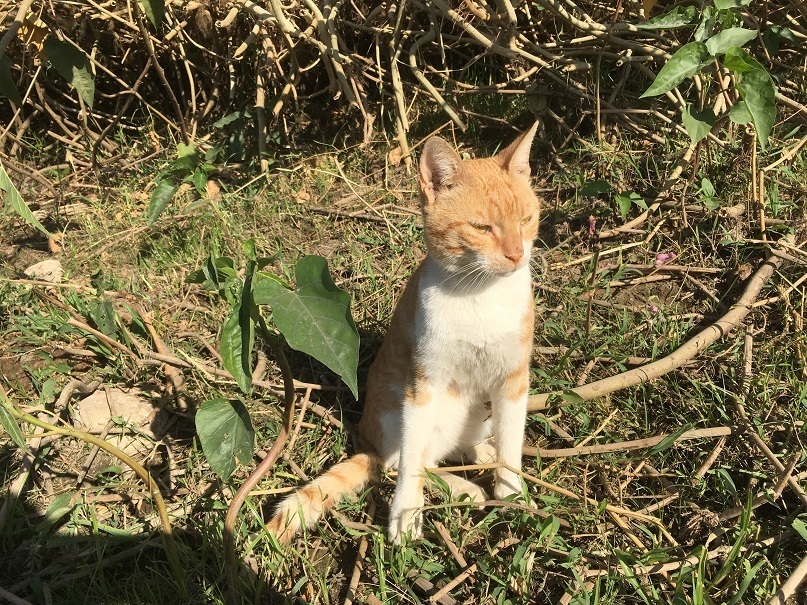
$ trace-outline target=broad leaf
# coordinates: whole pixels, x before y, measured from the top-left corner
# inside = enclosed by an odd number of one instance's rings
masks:
[[[95,302],[90,308],[90,315],[99,330],[108,336],[113,337],[117,336],[117,330],[116,313],[110,300],[100,300]]]
[[[610,185],[607,181],[596,179],[598,180],[589,180],[584,183],[579,193],[582,196],[592,196],[608,192],[612,189]]]
[[[3,54],[0,58],[0,94],[10,100],[17,106],[21,105],[22,100],[11,73],[11,61],[9,57]]]
[[[637,193],[633,191],[626,191],[614,195],[619,207],[621,216],[623,220],[626,218],[629,211],[634,204],[642,208],[647,209],[646,201]]]
[[[709,38],[705,43],[708,50],[711,55],[716,56],[725,53],[730,47],[741,47],[757,36],[757,31],[746,29],[739,27],[726,29]]]
[[[685,79],[696,74],[707,64],[711,61],[711,57],[705,44],[698,42],[691,42],[680,48],[663,67],[649,88],[642,94],[640,98],[655,96],[663,94],[671,90]]]
[[[273,277],[266,274],[257,274],[253,292],[255,304],[268,304],[272,307],[273,321],[291,347],[311,355],[339,375],[354,395],[358,397],[357,376],[359,337],[350,312],[350,295],[336,286],[329,275],[327,262],[324,258],[314,255],[303,257],[295,268],[296,289],[290,290]]]
[[[0,190],[4,191],[7,205],[29,224],[36,228],[49,237],[50,233],[45,228],[37,219],[23,200],[18,191],[8,176],[1,162],[0,164]]]
[[[207,290],[218,290],[224,287],[226,280],[238,276],[232,258],[224,257],[215,258],[211,255],[202,267],[188,275],[185,280],[186,283],[197,283]]]
[[[776,115],[775,97],[776,91],[772,78],[765,70],[755,69],[742,75],[741,79],[737,84],[737,88],[751,116],[759,141],[761,149],[765,150],[768,138],[774,124]]]
[[[718,11],[727,10],[734,8],[741,8],[750,5],[753,0],[714,0],[715,7]]]
[[[682,7],[680,6],[667,13],[655,17],[643,23],[636,24],[635,27],[644,30],[669,30],[687,27],[698,21],[698,10],[696,6],[692,6]],[[645,15],[650,14],[646,10]]]
[[[712,109],[708,108],[701,112],[691,111],[688,105],[682,115],[682,122],[690,137],[693,144],[697,143],[708,135],[715,123],[716,117]]]
[[[695,41],[704,42],[711,37],[713,32],[716,21],[716,12],[712,6],[707,5],[702,11],[700,24],[698,26],[695,31],[694,36]]]
[[[178,185],[173,180],[167,179],[163,179],[157,182],[155,189],[151,197],[148,213],[148,223],[153,224],[162,213],[168,205],[178,189]]]
[[[743,49],[738,47],[732,47],[727,49],[723,62],[723,65],[728,69],[739,74],[747,72],[756,69],[764,70],[764,67],[759,62]]]
[[[255,323],[251,313],[249,301],[244,302],[242,293],[242,303],[234,306],[222,329],[220,352],[224,366],[235,379],[240,389],[247,394],[251,393],[252,379],[252,352],[254,344],[255,328]],[[248,295],[247,284],[242,292]]]
[[[796,44],[798,40],[790,29],[786,27],[772,25],[767,27],[763,35],[763,42],[770,55],[776,54],[783,40],[791,44]]]
[[[195,416],[196,430],[206,458],[212,470],[225,481],[235,470],[237,461],[244,465],[248,464],[252,458],[254,450],[254,431],[248,411],[241,400],[219,398],[202,403]]]
[[[4,402],[0,402],[0,422],[16,445],[22,450],[26,452],[25,444],[25,440],[17,422],[4,405]]]
[[[72,511],[76,504],[73,500],[75,495],[67,492],[55,497],[48,507],[41,522],[36,526],[36,531],[42,534],[46,533],[66,515]]]
[[[741,100],[732,106],[732,108],[729,113],[729,117],[735,124],[744,125],[752,122],[753,120],[745,101]]]
[[[164,16],[165,4],[165,0],[139,0],[147,16],[155,28],[155,29],[159,29]]]
[[[68,42],[58,40],[52,37],[48,37],[44,44],[44,49],[48,60],[62,77],[75,87],[85,104],[92,110],[93,105],[95,88],[91,62],[83,50]]]

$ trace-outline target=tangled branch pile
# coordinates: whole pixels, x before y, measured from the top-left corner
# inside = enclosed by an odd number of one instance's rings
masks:
[[[369,2],[337,0],[256,3],[251,0],[168,0],[161,24],[154,16],[159,0],[121,2],[24,0],[16,9],[7,3],[4,21],[16,17],[0,43],[3,60],[0,92],[11,100],[0,107],[6,127],[0,134],[1,158],[11,169],[56,191],[39,171],[27,169],[40,154],[60,146],[69,151],[62,169],[72,172],[114,162],[126,154],[126,148],[113,138],[117,130],[134,135],[146,124],[185,143],[200,140],[223,115],[258,128],[255,145],[261,158],[281,137],[315,124],[320,127],[361,119],[364,143],[370,141],[376,120],[395,129],[402,157],[407,158],[412,147],[409,134],[419,111],[437,106],[460,128],[465,129],[471,95],[519,95],[525,100],[524,109],[544,118],[548,131],[568,143],[580,130],[605,132],[609,124],[619,124],[661,143],[658,126],[682,129],[674,115],[686,102],[677,90],[667,93],[670,104],[637,100],[664,62],[691,36],[695,21],[689,29],[647,28],[643,6],[636,2],[601,3],[596,1],[540,0],[536,3],[495,0]],[[794,0],[779,4],[738,2],[737,19],[743,26],[760,32],[755,54],[779,75],[777,100],[804,118],[807,110],[795,100],[804,84],[803,53],[798,49],[807,38],[805,5]],[[775,50],[761,42],[768,31],[789,33]],[[674,2],[644,2],[654,15],[672,9]],[[481,116],[490,119],[513,116]]]

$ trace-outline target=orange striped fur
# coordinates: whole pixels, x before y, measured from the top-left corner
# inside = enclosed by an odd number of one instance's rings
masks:
[[[420,160],[420,188],[427,256],[409,281],[397,305],[386,338],[369,372],[363,416],[358,426],[360,453],[338,464],[282,502],[267,528],[284,542],[316,521],[343,497],[365,488],[379,466],[398,468],[398,479],[390,510],[389,538],[398,543],[405,535],[420,536],[425,470],[445,459],[487,463],[499,461],[520,470],[534,321],[529,256],[538,229],[540,205],[530,184],[529,152],[536,126],[493,158],[463,161],[445,140],[435,137],[426,142]],[[499,499],[522,491],[518,475],[506,469],[496,469],[494,495]],[[455,495],[464,493],[480,501],[488,498],[483,489],[456,475],[440,473]]]

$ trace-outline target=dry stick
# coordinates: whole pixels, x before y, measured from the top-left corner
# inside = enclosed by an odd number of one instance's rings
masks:
[[[439,601],[441,597],[447,594],[477,570],[479,563],[474,563],[449,582],[429,599],[430,603],[435,603]],[[497,544],[495,548],[491,551],[490,556],[493,557],[505,548],[517,544],[521,541],[519,538],[510,537],[503,540]]]
[[[0,587],[0,597],[6,600],[13,605],[32,605],[30,602],[18,597],[10,592]]]
[[[188,406],[184,392],[185,381],[181,371],[166,363],[164,367],[164,371],[166,375],[170,380],[173,387],[173,395],[178,408],[183,411],[187,410]],[[143,309],[136,305],[131,305],[140,317],[152,338],[155,346],[158,352],[166,355],[170,354],[169,348],[157,332],[154,326],[151,318],[151,314],[146,314]]]
[[[669,434],[635,440],[589,446],[581,445],[569,448],[547,449],[530,446],[524,446],[522,450],[524,455],[540,457],[541,459],[560,458],[621,452],[650,448],[669,438],[670,434]],[[721,426],[691,430],[683,433],[676,438],[675,442],[698,439],[720,437],[742,433],[742,428],[735,426]]]
[[[368,546],[368,541],[365,534],[360,539],[357,556],[352,575],[344,602],[344,605],[352,605],[356,596],[356,592],[360,579],[364,560]],[[368,507],[367,515],[371,524],[373,521],[376,506],[374,501],[371,497]]]
[[[463,556],[459,551],[456,545],[453,541],[448,531],[440,521],[435,520],[433,523],[437,531],[439,536],[457,563],[463,568],[467,567],[467,562]]]
[[[19,7],[16,17],[0,41],[0,58],[5,54],[5,49],[14,37],[24,21],[28,11],[33,4],[33,0],[23,0]]]
[[[190,142],[183,113],[176,97],[157,58],[155,49],[150,36],[143,22],[143,16],[138,2],[133,2],[134,19],[140,31],[159,78],[164,87],[173,106],[179,123],[181,136],[185,145]]]
[[[805,556],[784,584],[779,589],[776,594],[767,603],[767,605],[785,605],[788,600],[796,591],[807,575],[807,556]]]
[[[750,507],[752,510],[768,502],[778,500],[792,475],[794,469],[800,458],[800,453],[797,452],[785,468],[778,479],[774,488],[773,494],[770,495],[763,493],[756,496],[752,501]],[[738,517],[743,514],[748,507],[744,506],[739,506],[724,512],[719,515],[719,521],[722,522]]]
[[[702,351],[737,327],[750,311],[752,305],[762,288],[781,263],[781,259],[772,254],[749,280],[744,293],[726,314],[667,356],[640,368],[636,368],[621,374],[593,382],[583,386],[570,389],[575,395],[575,399],[579,398],[586,400],[612,393],[619,390],[648,382],[680,367],[695,357]],[[564,390],[530,396],[528,404],[529,411],[539,411],[549,407],[549,400],[562,397]]]

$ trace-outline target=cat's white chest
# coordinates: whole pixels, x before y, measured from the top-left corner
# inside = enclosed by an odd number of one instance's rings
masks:
[[[439,382],[452,381],[463,385],[480,397],[488,397],[491,385],[513,371],[522,360],[518,352],[525,324],[525,314],[531,311],[531,285],[528,265],[508,275],[497,278],[489,287],[464,292],[461,283],[456,287],[446,283],[439,271],[427,267],[420,285],[420,304],[416,318],[417,348],[430,378]]]

